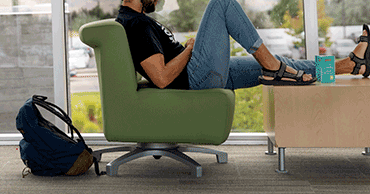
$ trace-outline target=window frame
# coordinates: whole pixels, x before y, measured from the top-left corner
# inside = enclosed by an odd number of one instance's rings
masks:
[[[305,37],[306,43],[305,41],[306,49],[305,47],[306,53],[306,59],[309,60],[315,60],[315,55],[319,55],[318,34],[318,27],[317,6],[317,1],[305,0],[303,0],[304,21],[305,31]]]
[[[66,41],[66,33],[65,10],[65,0],[59,1],[51,1],[52,7],[52,21],[53,43],[53,55],[54,77],[54,94],[55,104],[63,109],[69,115],[71,115],[69,103],[70,99],[68,84],[69,80],[68,75],[68,65]],[[68,125],[66,124],[55,115],[55,124],[58,128],[63,129],[66,133],[68,130]]]

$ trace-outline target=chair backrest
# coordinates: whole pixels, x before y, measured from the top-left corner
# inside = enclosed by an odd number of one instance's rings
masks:
[[[86,24],[81,27],[79,33],[81,41],[88,45],[94,49],[99,79],[99,83],[101,94],[102,102],[115,102],[111,100],[121,99],[129,103],[136,98],[137,90],[137,82],[135,70],[125,30],[121,24],[115,21],[115,19],[107,19]]]

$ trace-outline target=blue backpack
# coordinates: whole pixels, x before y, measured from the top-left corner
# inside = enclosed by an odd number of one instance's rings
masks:
[[[43,176],[72,175],[79,175],[86,172],[90,168],[93,163],[95,163],[95,171],[97,175],[105,174],[104,172],[100,173],[97,160],[92,155],[92,151],[85,143],[81,135],[73,125],[71,120],[63,110],[57,106],[49,102],[46,102],[47,97],[43,96],[35,95],[32,98],[28,99],[20,109],[16,119],[16,126],[24,138],[19,142],[21,158],[26,167],[23,171],[23,177],[26,175],[24,170],[29,169],[31,174]],[[45,119],[35,105],[39,105],[57,116],[69,125],[71,132],[71,138],[50,122]],[[73,133],[75,131],[78,136],[77,142],[73,137]]]

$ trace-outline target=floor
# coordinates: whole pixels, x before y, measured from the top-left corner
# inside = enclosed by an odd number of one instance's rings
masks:
[[[192,153],[187,154],[203,166],[203,177],[195,178],[190,173],[189,167],[179,162],[166,157],[156,160],[152,157],[146,157],[135,160],[120,166],[118,176],[111,177],[106,175],[99,177],[95,175],[93,166],[85,175],[72,177],[68,176],[50,177],[42,177],[31,175],[22,178],[22,171],[25,166],[21,160],[18,146],[0,146],[0,193],[104,193],[229,193],[370,193],[370,157],[361,155],[363,148],[286,148],[286,168],[289,174],[279,174],[274,171],[278,166],[278,155],[270,156],[264,154],[268,146],[201,146],[227,152],[229,160],[227,164],[218,164],[215,155]],[[107,163],[124,153],[104,153],[99,167],[104,170]],[[104,147],[99,146],[92,146],[93,151]]]

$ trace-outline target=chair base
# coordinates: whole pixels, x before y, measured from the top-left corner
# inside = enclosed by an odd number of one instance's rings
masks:
[[[118,167],[123,164],[136,159],[147,156],[154,156],[155,159],[158,159],[162,156],[166,156],[181,162],[189,166],[192,170],[192,174],[197,177],[202,177],[202,169],[201,165],[183,153],[184,152],[196,152],[210,154],[215,154],[217,158],[217,163],[227,163],[228,159],[227,153],[211,149],[203,148],[199,147],[185,146],[181,146],[176,144],[158,143],[139,143],[135,146],[126,146],[109,148],[97,150],[93,152],[93,156],[99,161],[101,160],[101,155],[104,153],[115,152],[128,151],[130,152],[108,163],[106,166],[107,175],[113,176],[118,174]]]

